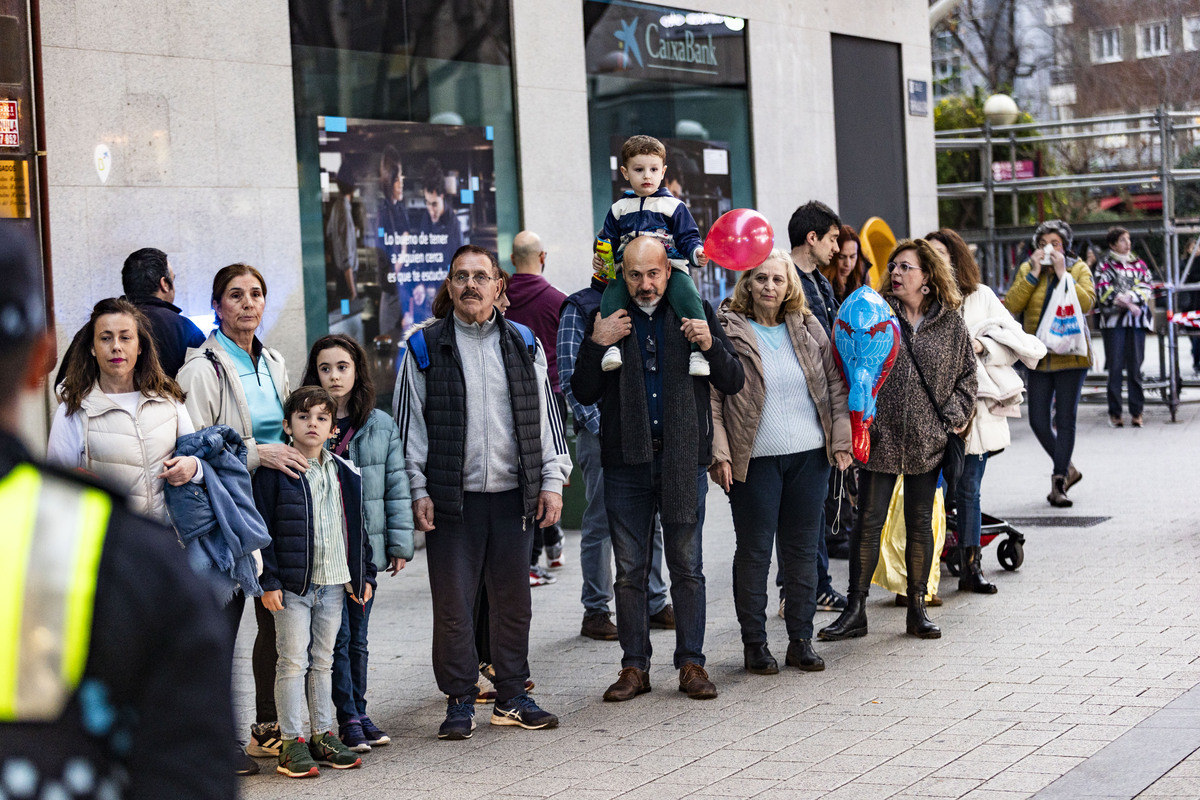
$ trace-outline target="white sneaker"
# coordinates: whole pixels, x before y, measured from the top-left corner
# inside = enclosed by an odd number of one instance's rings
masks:
[[[601,364],[602,370],[606,372],[618,370],[623,364],[623,360],[621,356],[619,348],[615,346],[610,346],[605,352]]]
[[[710,375],[710,367],[708,361],[701,352],[692,352],[689,357],[689,375],[697,377],[706,377]]]

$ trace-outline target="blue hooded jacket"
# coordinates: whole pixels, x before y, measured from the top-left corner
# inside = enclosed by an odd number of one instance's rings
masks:
[[[239,434],[227,425],[206,428],[179,438],[176,443],[175,456],[196,456],[205,463],[205,483],[165,487],[165,499],[169,515],[194,569],[214,579],[221,591],[218,596],[226,600],[239,586],[248,596],[260,596],[262,592],[257,577],[258,565],[252,553],[271,543],[265,523],[255,507],[250,475],[246,467],[247,448]]]

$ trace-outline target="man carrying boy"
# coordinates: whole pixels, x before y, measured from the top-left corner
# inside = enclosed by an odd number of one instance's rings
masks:
[[[433,666],[439,689],[448,696],[447,714],[437,737],[456,741],[472,736],[479,664],[475,643],[474,609],[480,585],[486,586],[489,602],[490,646],[496,697],[491,723],[534,729],[556,727],[558,717],[539,708],[525,689],[531,607],[528,566],[534,527],[554,525],[561,517],[562,486],[571,468],[563,427],[552,397],[542,345],[526,327],[506,320],[493,308],[501,290],[499,265],[493,253],[474,245],[464,245],[454,252],[446,285],[454,310],[411,336],[402,366],[398,414],[417,530],[425,531],[433,614]]]
[[[604,469],[604,494],[617,570],[615,587],[618,637],[624,654],[618,679],[604,694],[605,701],[624,701],[650,690],[649,673],[651,652],[647,592],[654,514],[659,511],[663,529],[664,553],[670,572],[676,635],[674,665],[679,671],[679,689],[694,699],[714,699],[718,692],[706,673],[703,652],[706,606],[701,543],[712,439],[710,385],[729,396],[743,389],[744,369],[710,307],[702,317],[682,320],[662,301],[671,268],[661,244],[649,238],[638,238],[628,244],[622,277],[632,298],[627,308],[590,320],[570,384],[579,403],[600,403],[601,457]],[[687,369],[689,343],[699,346],[711,368],[711,379],[689,376]],[[605,349],[619,342],[628,365],[618,372],[604,372],[600,363]]]
[[[601,235],[611,246],[616,269],[620,270],[626,245],[639,236],[651,236],[661,243],[670,259],[671,275],[665,291],[666,300],[679,319],[705,320],[704,308],[695,284],[689,275],[688,264],[703,267],[707,262],[696,224],[687,206],[662,186],[666,167],[666,149],[660,141],[650,136],[636,135],[626,140],[621,151],[621,174],[631,185],[623,198],[614,203],[606,217]],[[601,316],[607,317],[629,305],[630,295],[623,280],[611,280],[604,292],[600,309]],[[689,375],[701,377],[709,375],[709,365],[702,351],[693,344],[689,358]],[[623,363],[620,346],[614,344],[605,351],[602,363],[603,371],[618,370]],[[592,263],[597,273],[607,267],[597,254]]]
[[[361,477],[351,464],[325,450],[324,445],[333,437],[337,404],[324,388],[307,385],[291,393],[285,404],[284,430],[297,450],[308,459],[309,469],[296,479],[264,465],[253,475],[255,504],[266,522],[273,542],[263,550],[263,606],[274,614],[278,654],[274,692],[283,742],[276,771],[289,777],[316,777],[319,763],[341,770],[360,766],[362,761],[331,732],[333,724],[332,677],[333,651],[342,620],[343,601],[366,605],[373,593],[376,571],[363,523]],[[311,678],[306,700],[306,677],[311,659]]]

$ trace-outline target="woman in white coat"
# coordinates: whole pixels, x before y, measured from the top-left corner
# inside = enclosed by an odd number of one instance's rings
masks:
[[[954,230],[942,229],[925,236],[926,240],[951,265],[964,300],[960,310],[969,331],[976,358],[978,387],[975,414],[966,439],[966,457],[963,473],[958,482],[956,499],[960,563],[959,590],[985,594],[996,593],[997,587],[983,577],[981,565],[981,482],[989,456],[1010,445],[1009,417],[1019,417],[1024,384],[1013,365],[1019,360],[1034,369],[1047,350],[1036,337],[1025,333],[991,288],[980,282],[980,271],[965,242]]]
[[[196,457],[173,457],[177,437],[194,432],[193,424],[183,403],[185,396],[176,383],[161,370],[147,317],[125,299],[107,298],[96,304],[86,325],[77,336],[80,346],[69,351],[58,390],[59,405],[52,424],[46,459],[69,469],[80,468],[91,471],[127,495],[133,510],[170,525],[163,494],[165,481],[175,485],[202,480],[203,469]]]

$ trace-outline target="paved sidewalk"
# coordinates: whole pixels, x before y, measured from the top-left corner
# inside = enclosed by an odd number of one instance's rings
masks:
[[[447,743],[434,738],[445,709],[429,666],[431,615],[423,556],[395,579],[383,575],[371,630],[370,713],[394,741],[365,755],[363,769],[325,774],[317,781],[287,781],[263,760],[264,774],[242,781],[244,796],[251,799],[321,797],[421,798],[558,797],[582,800],[613,798],[958,798],[1015,800],[1032,796],[1200,683],[1200,524],[1195,513],[1196,455],[1200,448],[1200,405],[1183,406],[1178,424],[1168,425],[1165,407],[1148,406],[1146,429],[1109,429],[1103,405],[1083,405],[1075,461],[1085,478],[1072,492],[1074,509],[1056,510],[1047,505],[1050,465],[1023,420],[1013,422],[1014,445],[989,464],[983,488],[984,510],[1001,517],[1111,516],[1095,527],[1026,527],[1025,565],[1015,573],[998,569],[995,543],[985,550],[985,570],[1000,588],[994,597],[958,594],[955,579],[943,573],[944,606],[930,611],[944,631],[941,640],[921,641],[904,635],[904,613],[878,588],[869,600],[870,634],[864,639],[816,645],[829,666],[822,674],[786,669],[776,677],[745,674],[730,589],[733,540],[728,503],[718,489],[710,487],[705,543],[708,587],[707,666],[721,693],[715,701],[691,701],[675,690],[672,631],[653,632],[657,654],[651,674],[654,691],[624,704],[605,704],[599,698],[619,670],[619,645],[581,638],[577,533],[568,536],[569,563],[553,586],[536,588],[530,659],[538,702],[561,716],[559,729],[533,732],[487,725],[490,707],[478,707],[480,727],[469,742]],[[1195,754],[1144,791],[1143,797],[1199,797]],[[246,732],[253,705],[249,652],[255,625],[248,613],[238,647],[236,698]],[[782,619],[769,617],[772,650],[781,660],[787,643]],[[836,586],[846,588],[846,561],[833,561]],[[818,613],[818,627],[835,617]]]

